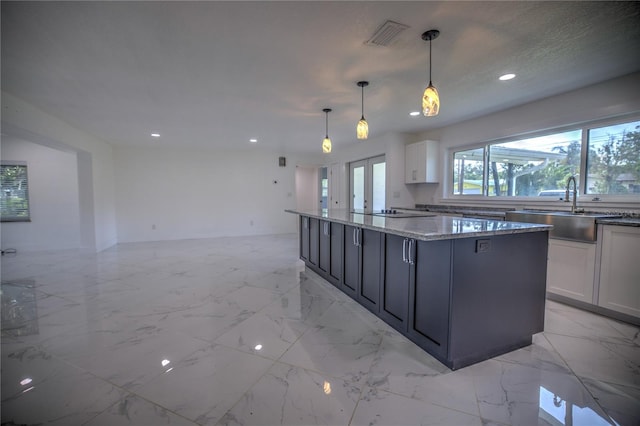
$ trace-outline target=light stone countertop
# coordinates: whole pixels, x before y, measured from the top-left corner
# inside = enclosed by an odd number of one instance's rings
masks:
[[[597,222],[598,224],[607,225],[625,226],[636,227],[640,227],[640,218],[608,218],[606,219],[598,219]]]
[[[351,212],[347,210],[330,210],[323,209],[311,211],[286,210],[286,212],[359,227],[425,241],[501,235],[547,231],[552,229],[552,225],[533,224],[495,220],[475,219],[436,215],[429,217],[422,217],[418,216],[409,218],[391,217],[385,217]]]

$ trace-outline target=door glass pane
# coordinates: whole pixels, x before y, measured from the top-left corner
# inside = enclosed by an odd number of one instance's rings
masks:
[[[387,163],[383,162],[373,164],[372,171],[372,208],[373,212],[380,211],[385,208],[385,193],[386,171],[386,164]]]
[[[321,209],[327,209],[328,205],[328,184],[327,169],[327,167],[320,168],[320,174],[319,172],[320,180],[320,188],[321,196],[320,200],[321,204]]]
[[[365,167],[363,166],[353,167],[352,181],[353,183],[353,210],[361,209],[365,208],[364,202],[365,198]]]

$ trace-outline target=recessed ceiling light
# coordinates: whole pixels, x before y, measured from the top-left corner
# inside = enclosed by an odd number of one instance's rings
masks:
[[[408,114],[413,117],[421,115],[420,114],[420,112],[418,111],[413,111]]]
[[[151,136],[157,138],[161,137],[160,136],[160,134],[158,133],[151,133]]]
[[[507,73],[509,74],[505,74],[499,77],[499,80],[504,81],[510,80],[516,77],[516,75],[512,73]]]
[[[257,143],[258,141],[257,139],[253,138],[248,140],[252,143]]]

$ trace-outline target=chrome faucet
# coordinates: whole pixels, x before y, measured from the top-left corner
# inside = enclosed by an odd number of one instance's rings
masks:
[[[573,180],[573,201],[571,211],[571,213],[581,213],[585,210],[577,208],[577,182],[575,176],[570,176],[567,181],[565,198],[564,201],[569,203],[570,193],[570,185]]]

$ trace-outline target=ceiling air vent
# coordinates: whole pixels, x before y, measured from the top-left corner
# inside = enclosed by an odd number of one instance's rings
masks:
[[[380,26],[369,40],[365,42],[366,45],[379,46],[389,46],[398,35],[409,27],[409,26],[402,24],[389,20]]]

